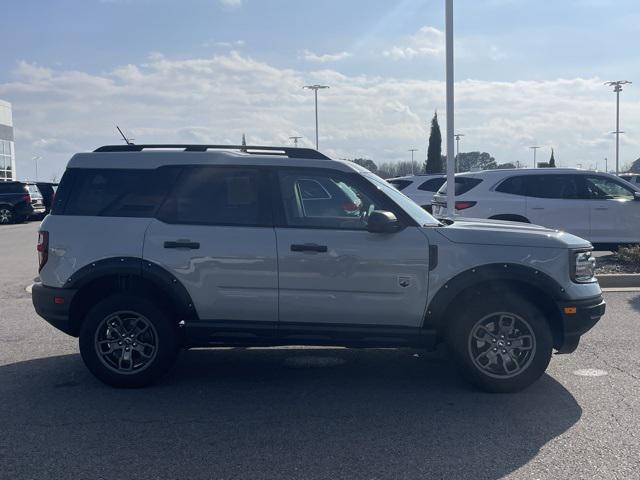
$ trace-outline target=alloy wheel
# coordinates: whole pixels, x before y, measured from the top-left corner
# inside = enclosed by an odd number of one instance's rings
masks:
[[[158,349],[158,335],[154,326],[145,316],[133,311],[119,311],[105,317],[100,323],[96,331],[94,339],[94,346],[99,359],[108,368],[116,373],[128,375],[137,373],[147,368],[156,357]]]
[[[506,379],[514,377],[526,370],[531,363],[535,354],[536,346],[535,334],[529,323],[523,318],[513,313],[505,312],[496,312],[488,315],[479,320],[473,327],[469,336],[468,347],[470,357],[474,365],[484,374],[494,378]]]

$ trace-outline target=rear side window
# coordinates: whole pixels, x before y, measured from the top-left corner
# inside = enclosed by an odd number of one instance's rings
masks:
[[[501,184],[497,186],[495,190],[498,192],[519,195],[526,195],[524,181],[522,176],[515,176],[505,179]]]
[[[540,198],[563,199],[577,199],[582,198],[579,178],[575,175],[529,175],[524,177],[526,195],[532,197]]]
[[[66,172],[61,183],[60,194],[57,198],[54,213],[58,213],[61,209],[61,202],[65,202],[64,215],[127,217],[152,217],[160,206],[167,192],[171,187],[175,177],[179,170],[175,167],[163,167],[155,170],[115,169],[74,169],[72,174]]]
[[[461,195],[466,193],[481,183],[482,179],[475,178],[469,177],[455,177],[455,195]],[[446,194],[446,178],[445,182],[438,192],[438,193],[442,194]]]
[[[0,193],[5,194],[15,194],[17,193],[22,194],[27,193],[24,185],[20,183],[8,182],[0,182]]]
[[[437,192],[444,184],[446,182],[446,178],[433,178],[435,179],[430,179],[422,183],[418,188],[418,190],[432,192]]]
[[[396,189],[401,191],[412,183],[412,181],[408,180],[401,180],[397,179],[399,180],[388,180],[388,183],[392,184]]]
[[[204,225],[256,226],[273,226],[271,208],[266,183],[266,177],[260,169],[249,167],[195,166],[185,168],[175,187],[158,214],[160,220],[169,223]],[[317,186],[312,187],[307,182],[306,186],[314,189],[311,194],[318,193]]]

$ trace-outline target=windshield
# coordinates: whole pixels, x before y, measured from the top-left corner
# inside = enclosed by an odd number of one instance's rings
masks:
[[[421,226],[437,226],[441,224],[426,211],[408,197],[399,191],[384,180],[373,173],[366,172],[362,175],[366,177],[373,183],[398,205]]]

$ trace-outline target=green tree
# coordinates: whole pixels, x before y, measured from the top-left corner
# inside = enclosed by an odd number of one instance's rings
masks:
[[[431,122],[431,127],[427,154],[427,158],[425,164],[425,173],[430,174],[443,173],[442,150],[442,138],[437,116],[437,111],[436,111]]]
[[[551,156],[549,161],[548,164],[549,167],[555,168],[556,166],[554,154],[554,149],[552,148]]]
[[[378,173],[378,168],[376,164],[373,160],[369,159],[361,158],[354,158],[356,159],[349,160],[365,168],[374,173]]]
[[[513,169],[517,168],[516,165],[510,162],[508,162],[503,164],[499,164],[494,168],[499,169]]]
[[[498,166],[494,158],[489,153],[476,151],[474,152],[466,152],[458,154],[458,172],[464,172],[474,170],[485,170],[494,169]]]

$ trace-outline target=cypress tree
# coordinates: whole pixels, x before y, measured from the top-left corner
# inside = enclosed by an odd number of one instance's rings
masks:
[[[554,155],[554,149],[552,148],[551,156],[549,161],[547,166],[555,168],[556,166]]]
[[[441,156],[442,144],[442,139],[436,111],[431,122],[431,128],[427,153],[427,158],[425,164],[425,173],[430,174],[443,173],[443,164]]]

